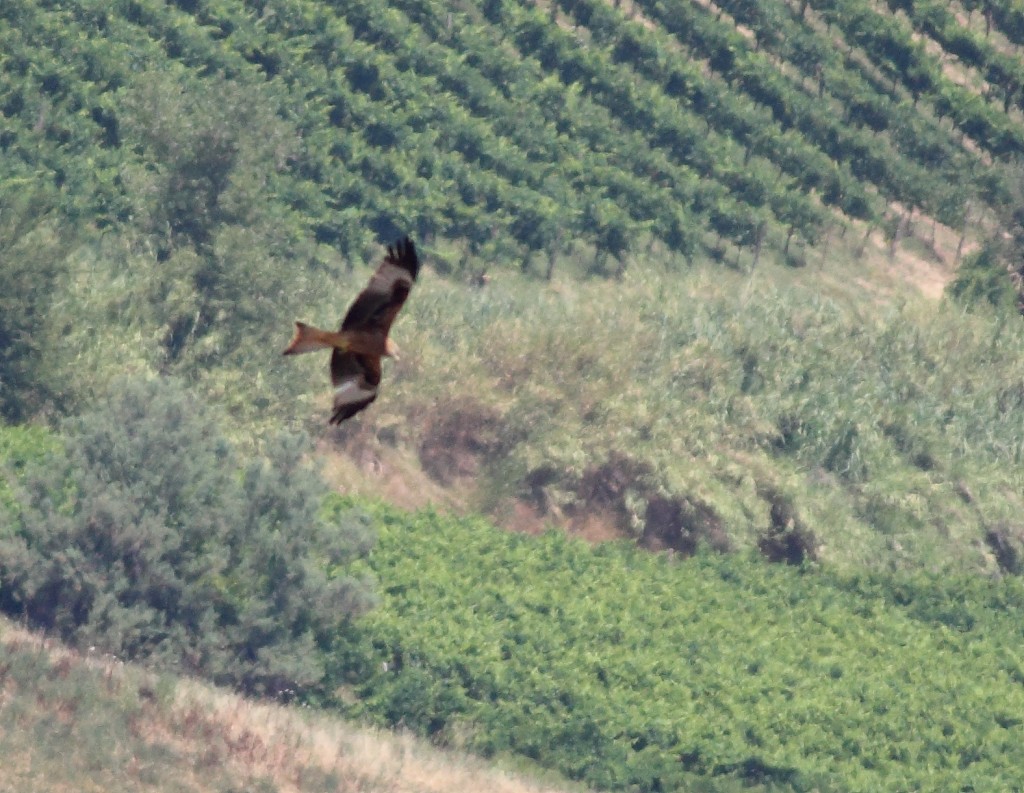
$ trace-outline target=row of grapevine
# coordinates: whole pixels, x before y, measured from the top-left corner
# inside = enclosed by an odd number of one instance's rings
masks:
[[[649,30],[600,0],[560,0],[543,11],[527,0],[493,0],[455,11],[434,0],[329,4],[289,0],[271,9],[259,0],[218,0],[200,5],[140,0],[114,4],[11,1],[1,11],[5,46],[1,141],[7,179],[42,174],[77,197],[79,216],[99,211],[104,223],[121,222],[131,213],[119,165],[141,155],[125,144],[118,103],[133,74],[169,58],[182,85],[220,75],[258,90],[302,138],[274,192],[316,237],[353,254],[373,236],[384,239],[406,228],[423,238],[456,236],[527,261],[536,252],[552,256],[574,238],[619,257],[647,237],[687,256],[716,237],[745,248],[817,239],[832,206],[852,217],[878,221],[884,200],[922,208],[945,222],[960,225],[965,205],[978,193],[987,201],[1000,200],[995,172],[926,118],[896,102],[863,74],[849,69],[812,34],[782,2],[757,6],[726,0],[720,5],[756,31],[756,48],[731,25],[689,0],[643,0],[635,6],[662,27]],[[1016,133],[978,97],[939,83],[935,106],[958,117],[975,138],[1013,148]],[[837,0],[821,10],[829,20],[843,15],[858,0]],[[817,66],[821,89],[815,98],[804,83]],[[784,50],[799,74],[768,59]],[[712,67],[709,75],[688,53]]]
[[[1024,132],[1005,115],[979,95],[959,86],[943,75],[936,57],[927,53],[924,42],[914,39],[912,32],[895,17],[880,14],[865,0],[815,0],[811,4],[826,21],[842,30],[847,41],[863,49],[886,75],[904,85],[916,102],[922,98],[928,100],[940,118],[948,118],[961,130],[994,156],[1024,153]]]
[[[989,31],[993,25],[1012,43],[1019,46],[1024,44],[1024,10],[1016,0],[965,0],[963,6],[971,13],[980,5],[986,20],[986,30]]]
[[[327,215],[326,206],[348,207],[355,203],[366,208],[361,221],[385,213],[395,216],[395,224],[428,234],[440,215],[469,218],[470,227],[448,227],[449,233],[480,237],[492,230],[481,209],[513,199],[529,207],[536,203],[527,186],[508,182],[508,167],[515,157],[493,158],[505,168],[505,177],[492,178],[489,170],[475,169],[459,153],[437,153],[433,141],[414,134],[404,141],[413,151],[397,152],[394,145],[375,146],[365,140],[364,129],[386,136],[397,130],[404,134],[410,127],[409,119],[396,116],[391,108],[371,102],[341,83],[334,95],[334,112],[343,107],[354,130],[339,144],[351,157],[339,168],[337,162],[313,163],[316,153],[307,149],[305,160],[294,169],[300,173],[318,177],[322,182],[312,191],[293,185],[292,194],[303,200],[318,226],[318,234],[329,240],[337,220]],[[124,18],[104,12],[99,22],[87,7],[75,7],[79,19],[73,20],[70,12],[24,14],[27,18],[59,20],[38,32],[41,40],[59,42],[61,51],[73,55],[82,49],[74,43],[98,41],[86,25],[99,25],[113,41],[131,41],[136,60],[142,50],[149,59],[158,57],[153,47],[162,47],[188,66],[233,75],[255,71],[244,55],[218,45],[208,34],[196,35],[189,17],[162,4],[135,3]],[[394,206],[407,196],[399,189],[417,180],[419,173],[409,174],[410,163],[419,157],[418,170],[449,174],[458,186],[452,189],[450,180],[425,190],[445,203],[440,207],[416,199],[409,211]],[[98,43],[95,50],[119,77],[107,80],[106,90],[123,82],[128,63],[116,61],[117,48],[100,53]],[[76,119],[75,132],[81,136],[83,152],[103,133],[86,117]],[[7,115],[26,126],[32,123],[30,114],[17,105],[18,97],[31,94],[31,86],[23,91],[14,86],[18,96],[6,103]],[[52,152],[53,159],[65,163],[91,160],[91,151],[78,159],[79,151],[68,149],[65,134]],[[101,96],[105,88],[97,88],[88,101],[77,101],[72,113],[93,104],[93,117],[111,108],[111,100]],[[65,66],[75,86],[89,84],[75,74],[76,69],[87,75],[93,67],[65,56]],[[335,145],[315,128],[316,120],[298,118],[309,141],[320,141],[326,146]],[[459,129],[461,135],[479,136],[480,130],[462,118],[448,119],[450,128]],[[479,150],[502,152],[492,139],[474,141]],[[470,211],[458,203],[460,195],[484,206]],[[361,54],[370,61],[368,68],[377,69],[372,47],[364,47]],[[11,130],[8,134],[12,144],[23,142],[28,135]],[[39,162],[39,152],[27,152],[24,160]],[[26,59],[38,42],[25,43]],[[31,26],[21,24],[9,30],[31,31]],[[326,198],[317,195],[323,188],[327,182]],[[244,30],[243,20],[236,20],[237,27]]]
[[[1003,113],[1008,113],[1011,105],[1019,108],[1024,98],[1020,92],[1024,84],[1024,67],[1019,58],[1004,53],[995,48],[990,41],[961,24],[946,4],[933,2],[925,3],[908,0],[887,0],[888,7],[893,11],[902,11],[906,13],[915,31],[927,36],[938,43],[946,53],[956,57],[962,63],[978,70],[990,86],[990,90],[1002,95]]]
[[[561,225],[571,228],[593,214],[595,196],[607,197],[622,205],[635,229],[653,221],[660,231],[667,210],[678,209],[688,214],[697,180],[692,172],[677,169],[668,180],[650,181],[650,168],[655,166],[642,148],[630,152],[628,132],[616,136],[617,130],[593,123],[593,109],[574,107],[564,102],[544,104],[558,108],[558,114],[551,120],[536,112],[533,97],[548,88],[539,79],[504,84],[504,92],[485,79],[453,50],[421,41],[417,29],[402,14],[401,6],[382,10],[379,6],[354,4],[346,8],[346,18],[363,41],[381,51],[387,51],[407,72],[426,76],[468,106],[472,114],[468,123],[501,127],[508,143],[505,149],[517,148],[524,162],[518,177],[521,183],[534,185],[566,213],[576,211]],[[482,142],[468,146],[464,137],[446,141],[460,151],[473,150],[483,165],[498,164],[506,158],[503,149]],[[526,215],[512,220],[527,235],[547,229],[548,242],[559,233],[555,224],[536,223],[533,214],[538,202],[515,202]],[[590,120],[586,139],[591,145],[582,147],[577,136],[560,135],[558,129],[570,112]],[[617,155],[615,167],[610,167],[599,146],[593,145],[597,140],[608,141]],[[689,253],[692,246],[688,243],[676,249]],[[590,233],[601,233],[601,227],[590,225]],[[532,111],[536,126],[525,122]],[[615,234],[614,224],[603,229]],[[569,191],[561,186],[568,180]],[[700,225],[695,217],[689,223]],[[607,235],[602,242],[613,242]],[[684,242],[682,235],[673,242]],[[515,92],[515,98],[504,95]]]
[[[860,129],[841,118],[844,113],[857,114],[865,109],[854,104],[852,98],[837,107],[819,97],[811,96],[799,85],[795,86],[763,54],[752,49],[746,39],[733,28],[690,0],[641,0],[639,5],[647,16],[655,20],[699,57],[706,58],[710,67],[737,88],[771,111],[777,123],[783,127],[795,129],[858,179],[874,184],[886,199],[923,207],[950,223],[957,222],[967,198],[959,188],[960,177],[950,178],[953,162],[941,168],[943,161],[952,154],[948,146],[930,147],[929,156],[940,155],[943,160],[926,162],[903,155],[872,129]]]
[[[829,157],[809,143],[799,132],[786,129],[773,118],[771,112],[740,96],[717,81],[704,75],[699,67],[674,50],[664,36],[627,21],[606,3],[569,0],[559,5],[592,35],[592,44],[599,44],[625,73],[634,72],[634,80],[649,84],[700,118],[713,130],[742,147],[745,168],[752,162],[765,161],[773,163],[802,191],[820,190],[823,203],[836,206],[854,216],[864,216],[869,204],[862,187],[852,174],[830,161]],[[741,196],[748,190],[759,191],[764,187],[741,180],[730,187]],[[779,205],[787,199],[777,196]]]
[[[665,149],[675,161],[694,169],[703,177],[728,186],[732,194],[711,202],[697,203],[696,210],[709,215],[712,227],[721,235],[749,244],[763,219],[757,209],[765,206],[787,226],[801,219],[811,222],[800,231],[813,235],[820,216],[809,207],[801,212],[799,197],[795,198],[773,188],[778,182],[777,168],[765,160],[748,158],[743,149],[730,139],[715,135],[698,116],[670,101],[655,87],[616,67],[608,57],[595,48],[580,48],[571,34],[552,24],[546,16],[530,4],[490,3],[487,10],[493,23],[514,31],[515,42],[520,51],[537,58],[546,69],[556,72],[566,86],[579,85],[595,100],[636,129],[645,130],[651,144]]]
[[[527,83],[535,96],[538,81],[520,79],[495,85],[482,84],[461,59],[455,62],[455,54],[423,41],[400,15],[401,6],[385,10],[373,4],[347,6],[344,12],[356,35],[398,62],[404,74],[422,74],[457,93],[458,100],[471,106],[477,124],[501,124],[516,145],[526,152],[531,161],[541,162],[563,151],[562,159],[578,162],[572,192],[586,194],[596,188],[600,193],[629,208],[637,222],[654,221],[654,231],[673,246],[686,251],[692,247],[692,232],[686,236],[686,214],[696,189],[699,205],[719,207],[729,198],[721,186],[697,184],[692,172],[673,164],[635,139],[629,130],[621,130],[607,111],[594,120],[594,107],[581,102],[526,102],[534,98],[519,87]],[[538,153],[534,144],[538,136],[533,130],[555,130],[569,126],[576,137],[582,130],[591,146],[582,150],[574,140],[574,157],[565,158],[566,135],[559,135],[556,142]],[[554,110],[554,118],[536,126],[508,123],[508,119],[526,112],[534,104]],[[551,184],[551,171],[538,168],[532,174],[524,169],[516,176],[540,184]],[[618,155],[614,166],[605,165],[594,149],[612,149]],[[490,58],[501,49],[484,46],[474,51],[474,58]],[[417,23],[422,23],[428,15],[425,7],[410,4],[410,10],[417,11]],[[594,220],[594,204],[581,210],[583,220]],[[394,84],[372,71],[374,86]],[[633,170],[632,184],[623,181],[623,165]],[[469,148],[478,153],[501,148],[476,144]],[[673,194],[662,199],[658,193],[669,188]],[[503,96],[518,91],[513,101]],[[502,73],[510,74],[506,63]],[[563,190],[557,200],[564,200]],[[436,12],[433,29],[437,28]]]
[[[304,91],[319,93],[317,104],[297,109],[297,122],[308,140],[303,167],[316,176],[315,187],[323,192],[328,206],[360,209],[359,216],[347,218],[346,224],[366,224],[380,237],[394,236],[401,228],[425,237],[438,232],[442,217],[457,221],[446,229],[449,233],[478,239],[491,234],[494,221],[486,213],[515,195],[528,204],[536,200],[528,185],[521,181],[522,158],[509,151],[482,125],[474,124],[457,104],[434,92],[432,85],[398,71],[391,59],[371,46],[360,44],[345,24],[328,18],[324,29],[358,65],[359,69],[313,72],[293,71],[304,64],[302,51],[294,55],[276,38],[239,23],[247,18],[236,5],[225,5],[222,19],[234,19],[232,35],[223,40],[232,47],[220,47],[208,36],[199,37],[187,48],[175,47],[193,65],[218,58],[223,51],[244,62],[243,54],[272,52],[280,80],[305,81]],[[500,163],[494,158],[490,168],[476,168],[471,156],[437,146],[432,126],[458,131],[467,152],[490,150],[507,154]],[[181,16],[145,20],[159,39],[167,40],[173,31],[187,27]],[[326,213],[318,219],[317,233],[326,242],[351,233],[350,229],[336,228],[338,221]],[[400,87],[410,98],[434,94],[432,105],[387,93],[374,97],[363,90],[367,85]],[[327,114],[346,129],[342,136],[325,123]]]
[[[26,179],[35,182],[50,182],[72,196],[92,195],[92,204],[88,207],[78,204],[65,208],[71,216],[90,216],[97,212],[109,221],[124,210],[115,182],[118,155],[113,150],[114,134],[99,97],[111,78],[104,68],[108,54],[100,42],[68,34],[68,20],[61,15],[45,16],[12,1],[0,11],[11,24],[0,24],[0,49],[4,54],[0,66],[4,77],[0,82],[0,150],[3,154],[4,179]],[[55,40],[62,48],[62,58],[52,56],[41,62],[39,39]]]
[[[394,53],[372,44],[389,30],[399,45],[416,32],[396,12],[383,11],[374,28],[373,5],[346,9],[362,38],[349,36],[351,58],[362,62],[346,73],[347,85],[333,85],[332,112],[367,142],[362,160],[344,165],[381,190],[364,189],[362,198],[352,195],[353,180],[348,178],[345,191],[327,199],[331,205],[351,204],[353,198],[371,206],[370,214],[391,214],[391,225],[406,224],[428,234],[437,228],[437,218],[473,217],[464,200],[482,199],[486,209],[508,203],[513,195],[518,206],[552,208],[550,222],[521,221],[513,234],[530,249],[543,249],[562,228],[590,224],[616,204],[627,207],[632,218],[611,223],[603,243],[627,239],[653,220],[653,231],[686,253],[694,247],[694,222],[687,213],[705,216],[716,231],[741,243],[751,241],[761,223],[755,206],[772,199],[774,213],[790,229],[811,238],[821,214],[794,190],[768,192],[771,170],[754,183],[738,152],[735,165],[719,167],[719,186],[698,184],[698,176],[646,146],[633,158],[631,181],[623,181],[621,162],[610,168],[594,161],[593,149],[586,149],[578,171],[592,184],[575,182],[569,192],[576,194],[595,189],[611,203],[592,202],[576,209],[575,217],[556,211],[565,206],[566,189],[560,187],[552,196],[549,174],[533,166],[540,155],[494,135],[487,121],[467,114],[459,103],[474,100],[449,95],[449,103],[438,102],[427,118],[399,105],[402,99],[388,94],[352,96],[362,88],[395,85],[401,80],[414,83],[424,71],[424,90],[429,91],[433,76],[426,67],[439,59],[435,50],[425,59],[421,46],[398,47]],[[262,57],[264,62],[273,61],[274,77],[285,76],[288,57],[280,52],[268,55],[269,48],[240,21],[227,22],[233,9],[224,5],[222,19],[231,32],[222,39],[233,47],[215,47],[210,36],[194,34],[184,13],[136,2],[131,9],[130,22],[150,32],[164,49],[190,66],[236,72]],[[423,209],[415,216],[380,206],[390,193],[416,192],[409,177],[439,172],[460,173],[461,189],[424,190],[441,198],[461,194],[464,208],[450,205]],[[482,192],[464,183],[473,171],[497,174],[497,182],[481,175],[479,181],[493,185]],[[447,142],[434,135],[420,137],[408,129],[459,129]],[[714,176],[714,147],[708,145],[695,161]],[[482,236],[480,228],[449,228],[451,232]],[[847,194],[853,182],[844,189],[826,189],[825,197]],[[446,143],[452,153],[438,157],[437,142]],[[417,165],[409,170],[407,149],[415,150]],[[329,239],[333,233],[326,222],[320,226],[323,238]],[[217,24],[215,12],[206,9],[207,22]],[[410,68],[396,69],[392,64],[405,59]],[[620,144],[619,152],[636,151],[637,147]],[[527,212],[533,218],[543,221],[545,212]],[[548,140],[545,155],[558,156]],[[407,150],[400,155],[393,150],[399,141]],[[330,162],[311,170],[330,172]],[[313,122],[303,122],[312,139]],[[604,184],[593,185],[594,177],[604,177]],[[368,37],[368,48],[354,46]],[[382,234],[386,219],[375,225]],[[750,208],[744,208],[742,198],[752,201]],[[608,247],[623,249],[624,242]],[[493,217],[488,230],[493,234]]]
[[[897,152],[925,171],[925,178],[918,177],[910,184],[927,186],[908,201],[909,192],[899,197],[904,203],[917,202],[947,222],[958,224],[966,201],[976,189],[988,201],[993,201],[999,176],[975,154],[964,148],[952,131],[940,125],[938,121],[912,107],[891,85],[882,83],[863,60],[844,52],[783,0],[766,0],[756,3],[745,0],[722,0],[717,5],[753,32],[759,50],[769,53],[797,71],[800,86],[809,78],[817,88],[817,104],[823,111],[841,114],[847,125],[886,135]],[[964,174],[971,174],[965,186]]]
[[[656,195],[664,185],[674,190],[687,189],[685,195],[675,195],[675,206],[685,208],[691,204],[697,213],[710,215],[713,228],[740,242],[749,241],[757,222],[757,207],[769,199],[766,182],[752,183],[749,173],[754,166],[748,162],[746,168],[726,165],[727,142],[704,141],[693,129],[698,122],[691,120],[686,127],[677,123],[654,120],[654,140],[636,140],[638,134],[632,130],[647,129],[650,117],[638,119],[624,111],[629,105],[629,100],[623,105],[624,92],[612,95],[610,88],[607,94],[596,95],[591,91],[591,97],[605,106],[604,118],[610,120],[618,116],[630,125],[617,135],[609,136],[606,127],[602,139],[619,150],[626,164],[637,159],[636,151],[656,151],[666,137],[686,129],[685,145],[696,150],[681,162],[678,151],[680,140],[670,141],[669,155],[675,155],[676,163],[661,157],[660,168],[652,171],[650,159],[640,164],[645,169],[637,174],[643,181],[638,184],[639,190],[631,195],[619,189],[608,191],[609,197],[644,213],[636,219],[653,218],[657,230],[665,229],[664,212],[650,212],[666,205]],[[810,204],[801,208],[799,196],[784,197],[780,190],[777,206],[789,213],[789,225],[796,225],[805,236],[810,236],[820,221]],[[720,185],[724,185],[737,200],[736,209],[722,210],[729,198]],[[706,185],[689,186],[695,181],[693,171],[712,180]],[[575,119],[592,115],[593,109],[574,107]],[[379,25],[374,35],[379,43],[391,26]],[[613,170],[599,165],[593,170],[584,168],[585,173],[610,174]],[[424,63],[423,48],[417,45],[417,66],[432,67]],[[538,21],[542,30],[556,31],[542,16]],[[502,101],[492,99],[488,109],[493,110]],[[564,123],[563,119],[555,118],[555,124]],[[354,9],[347,9],[350,20]],[[614,138],[621,138],[616,146]]]
[[[436,233],[480,239],[508,236],[528,250],[543,250],[564,233],[589,237],[604,248],[620,254],[645,228],[686,254],[699,245],[703,224],[743,245],[762,223],[756,209],[731,195],[747,178],[744,169],[732,165],[722,172],[727,181],[701,181],[701,175],[646,143],[639,133],[616,122],[610,110],[581,97],[576,105],[564,101],[563,89],[525,73],[519,85],[531,85],[532,95],[510,98],[450,48],[429,45],[400,11],[369,3],[346,8],[344,17],[296,3],[259,25],[255,12],[232,3],[208,4],[201,20],[173,6],[142,1],[104,10],[85,3],[51,9],[13,4],[4,9],[27,57],[43,42],[72,55],[63,61],[67,84],[90,91],[88,98],[57,97],[60,112],[68,101],[80,147],[69,151],[67,132],[57,131],[49,166],[55,180],[63,183],[68,162],[93,163],[104,149],[113,170],[120,156],[114,91],[127,83],[129,70],[167,54],[187,68],[182,77],[211,72],[253,81],[261,74],[280,101],[282,110],[303,133],[305,145],[293,172],[313,178],[313,186],[292,178],[283,189],[284,196],[309,217],[322,240],[352,237],[359,222],[383,236],[402,226],[426,236]],[[12,86],[5,114],[11,123],[4,139],[15,160],[43,166],[45,152],[22,150],[33,120],[19,98],[40,92],[38,85]],[[789,229],[811,239],[823,216],[793,190],[775,201]],[[515,123],[517,110],[545,90],[554,93],[549,119],[539,127]],[[347,55],[333,72],[315,64],[327,46]],[[287,87],[300,85],[315,102],[301,107],[288,97]],[[349,209],[341,228],[329,207]],[[715,167],[710,146],[702,156],[705,169]],[[550,162],[573,162],[572,170],[551,170]],[[12,65],[20,44],[12,40],[7,64]],[[112,180],[109,203],[117,204],[117,179]],[[306,19],[304,32],[294,30],[294,19]],[[481,27],[467,26],[467,36],[479,35]],[[389,36],[397,44],[390,48],[379,45]],[[104,48],[99,33],[116,43]],[[96,188],[74,191],[99,196]],[[600,151],[608,143],[614,160]],[[763,185],[756,203],[765,201]],[[293,27],[284,37],[279,27]]]

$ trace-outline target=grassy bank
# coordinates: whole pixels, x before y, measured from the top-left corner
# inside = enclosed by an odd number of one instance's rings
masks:
[[[481,291],[425,277],[394,330],[405,355],[388,369],[381,398],[360,421],[334,432],[321,431],[326,447],[350,462],[334,478],[348,492],[395,494],[396,501],[445,503],[445,492],[461,505],[487,513],[505,525],[537,529],[550,522],[596,537],[630,536],[650,546],[688,553],[703,542],[721,550],[757,547],[790,538],[809,556],[846,568],[1016,571],[1022,546],[1020,457],[1024,448],[1020,350],[1024,333],[1018,322],[918,296],[904,285],[884,295],[866,296],[851,276],[871,276],[870,264],[829,262],[813,270],[791,271],[771,266],[750,275],[702,266],[677,274],[638,265],[621,281],[560,282],[553,287],[502,276]],[[315,419],[325,415],[322,360],[297,364],[308,376],[307,405]]]
[[[0,623],[0,790],[10,793],[56,793],[60,791],[158,791],[162,793],[294,793],[330,790],[370,793],[408,793],[493,790],[497,793],[538,793],[570,788],[543,784],[492,768],[461,754],[436,750],[409,735],[364,729],[305,709],[252,701],[195,681],[151,673],[98,652],[79,654],[5,621]]]

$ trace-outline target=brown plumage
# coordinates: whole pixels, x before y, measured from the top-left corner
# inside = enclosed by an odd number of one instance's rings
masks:
[[[419,262],[414,243],[407,237],[388,247],[387,254],[364,289],[350,306],[338,331],[326,331],[297,321],[295,335],[283,355],[297,354],[330,348],[332,352],[330,369],[334,393],[333,412],[329,422],[339,424],[364,409],[376,399],[381,376],[381,358],[385,356],[397,357],[398,348],[388,336],[391,325],[405,301],[418,274]]]

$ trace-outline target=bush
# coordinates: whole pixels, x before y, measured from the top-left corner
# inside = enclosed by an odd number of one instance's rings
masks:
[[[952,298],[965,307],[991,306],[999,310],[1015,310],[1019,296],[1009,269],[998,245],[990,243],[977,252],[967,257],[959,268],[956,279],[949,284],[948,291]]]
[[[170,380],[116,383],[106,404],[65,424],[66,448],[27,470],[13,486],[17,501],[16,530],[0,538],[0,606],[79,645],[94,645],[123,657],[148,659],[238,686],[249,692],[277,695],[314,688],[324,676],[318,646],[368,603],[367,584],[345,574],[345,564],[368,548],[366,521],[351,513],[329,531],[319,512],[326,488],[303,458],[308,445],[303,438],[284,436],[267,443],[263,455],[241,465],[239,453],[223,437],[211,412]]]

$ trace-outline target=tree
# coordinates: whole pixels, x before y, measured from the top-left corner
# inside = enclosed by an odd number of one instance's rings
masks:
[[[275,101],[256,86],[218,76],[199,79],[171,72],[151,71],[140,74],[118,93],[114,103],[125,142],[136,150],[138,161],[127,172],[137,220],[171,250],[186,243],[199,250],[211,242],[216,228],[227,223],[247,225],[263,220],[265,194],[293,155],[298,134],[280,115]]]
[[[20,421],[38,411],[48,395],[42,363],[43,337],[41,330],[46,321],[64,251],[61,229],[48,218],[52,206],[48,196],[42,192],[29,189],[24,185],[0,184],[0,283],[4,284],[0,292],[0,416],[12,421]]]
[[[17,504],[13,532],[0,538],[0,606],[76,644],[95,646],[115,654],[181,668],[256,693],[278,695],[314,689],[324,676],[319,647],[344,627],[345,620],[370,604],[367,585],[346,573],[348,562],[368,549],[367,523],[356,514],[345,515],[343,525],[328,527],[319,512],[326,489],[304,458],[309,446],[305,439],[285,436],[268,441],[263,454],[242,465],[240,455],[222,435],[212,412],[170,379],[115,382],[106,403],[64,424],[65,448],[28,470],[13,487]]]
[[[126,143],[134,147],[136,158],[124,167],[125,180],[135,213],[135,226],[145,246],[156,254],[147,277],[154,321],[165,330],[162,341],[167,371],[178,373],[194,363],[206,367],[236,350],[239,344],[253,340],[264,344],[267,333],[267,301],[286,299],[297,307],[312,295],[303,260],[312,256],[311,235],[281,202],[267,201],[265,197],[286,191],[284,176],[301,136],[283,116],[277,99],[258,86],[217,76],[199,79],[161,72],[146,72],[120,92],[115,103]]]

